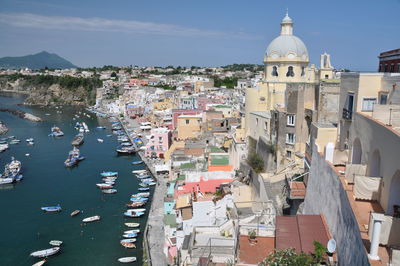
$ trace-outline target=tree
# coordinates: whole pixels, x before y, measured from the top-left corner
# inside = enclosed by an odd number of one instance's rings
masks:
[[[254,153],[255,154],[251,154],[248,159],[248,163],[253,169],[256,173],[259,173],[263,171],[264,169],[264,163],[262,159],[258,154]]]
[[[117,78],[117,74],[114,72],[112,72],[111,75],[111,77]]]

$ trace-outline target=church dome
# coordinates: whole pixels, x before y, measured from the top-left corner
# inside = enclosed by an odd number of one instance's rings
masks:
[[[293,35],[293,21],[289,16],[287,12],[281,23],[281,34],[271,42],[267,48],[265,55],[265,58],[271,60],[282,58],[289,59],[300,58],[301,60],[308,61],[308,52],[306,47],[303,41],[299,38]]]
[[[267,48],[266,52],[266,56],[271,58],[276,59],[280,57],[286,57],[290,58],[299,57],[305,60],[308,58],[308,52],[306,47],[303,41],[297,37],[293,35],[280,35],[271,42]]]

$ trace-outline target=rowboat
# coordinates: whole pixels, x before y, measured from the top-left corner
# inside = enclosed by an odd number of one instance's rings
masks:
[[[83,219],[82,221],[86,223],[91,222],[97,221],[100,220],[100,216],[96,215],[97,216],[88,217]]]
[[[133,243],[125,242],[121,242],[121,245],[127,248],[136,248],[136,245]]]
[[[102,183],[98,183],[100,184],[96,184],[97,187],[101,189],[111,189],[113,186],[110,184]]]
[[[61,246],[63,242],[64,241],[56,240],[52,240],[48,243],[53,246]]]
[[[134,213],[128,212],[124,212],[124,216],[129,217],[139,217],[144,215],[144,212],[132,212]]]
[[[123,237],[126,238],[133,238],[137,237],[137,233],[130,233],[128,234],[123,234]]]
[[[31,253],[30,256],[37,257],[47,257],[55,254],[60,251],[60,247],[53,247],[48,249],[36,251]]]
[[[119,258],[118,261],[122,263],[129,263],[134,262],[136,261],[136,257],[121,257],[123,258]]]
[[[134,161],[133,160],[132,165],[138,165],[143,163],[143,161]]]
[[[56,205],[58,206],[53,206],[41,207],[41,210],[48,212],[58,212],[62,210],[63,209],[59,206],[61,205]]]
[[[103,189],[102,192],[106,194],[112,194],[117,193],[117,190],[115,189]]]
[[[80,210],[73,210],[75,211],[71,212],[70,216],[72,217],[78,215],[80,212]]]
[[[101,176],[105,177],[114,176],[118,176],[118,172],[114,172],[108,171],[110,172],[103,172],[102,171]]]
[[[124,231],[124,234],[129,234],[134,233],[138,234],[136,233],[140,233],[140,229],[132,229],[134,230],[130,230]]]
[[[125,223],[126,226],[132,228],[138,227],[141,225],[138,223]]]
[[[131,196],[130,201],[135,202],[147,202],[148,200],[148,198],[142,197],[132,197]]]
[[[135,174],[147,173],[147,170],[133,170],[132,173]]]
[[[133,243],[136,242],[136,238],[126,238],[128,239],[124,239],[119,242],[129,243]]]
[[[44,259],[40,261],[35,263],[36,264],[31,265],[34,266],[42,266],[44,263],[45,265],[46,259]]]
[[[131,197],[149,197],[150,196],[150,192],[142,192],[140,193],[132,194]]]
[[[148,187],[142,187],[137,189],[140,191],[149,191],[150,188]]]
[[[104,183],[110,185],[114,185],[115,183],[115,181],[109,180],[105,181],[104,182]]]
[[[127,207],[133,208],[140,207],[146,204],[144,203],[146,202],[139,201],[138,202],[134,202],[130,203],[127,204]]]

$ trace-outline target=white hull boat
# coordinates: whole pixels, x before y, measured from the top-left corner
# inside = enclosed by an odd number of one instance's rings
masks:
[[[41,266],[45,264],[46,260],[47,259],[44,259],[32,265],[33,266]]]
[[[48,249],[36,251],[31,253],[30,256],[37,257],[47,257],[55,254],[59,252],[60,251],[60,247],[53,247]]]
[[[100,220],[100,216],[96,215],[97,216],[88,217],[83,219],[82,222],[87,223],[96,221]]]
[[[126,226],[131,228],[135,228],[140,226],[140,224],[138,223],[125,223]]]
[[[48,243],[53,246],[61,246],[63,242],[64,241],[56,240],[52,240]]]
[[[118,261],[122,263],[131,263],[136,261],[136,257],[121,257],[123,258],[119,258]]]

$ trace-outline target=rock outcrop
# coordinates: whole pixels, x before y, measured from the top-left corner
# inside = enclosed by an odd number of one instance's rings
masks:
[[[42,120],[42,119],[32,114],[24,112],[24,111],[14,109],[4,108],[0,108],[0,112],[8,112],[21,118],[24,119],[34,122],[41,122]]]
[[[8,130],[8,129],[4,123],[0,121],[0,135],[4,134],[9,131]]]

